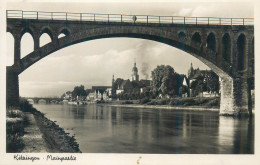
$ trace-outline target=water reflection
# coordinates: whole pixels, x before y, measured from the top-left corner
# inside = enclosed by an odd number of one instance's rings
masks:
[[[219,135],[218,137],[219,141],[219,149],[220,153],[233,153],[237,154],[250,153],[254,153],[254,118],[244,119],[243,120],[235,119],[228,117],[221,116],[220,118]]]
[[[254,149],[254,119],[239,120],[228,117],[219,117],[218,112],[212,112],[171,110],[149,109],[139,109],[93,105],[84,106],[66,105],[35,105],[37,109],[47,114],[47,117],[57,121],[59,125],[66,129],[71,133],[76,134],[76,139],[80,145],[80,149],[84,152],[99,153],[168,153],[191,154],[226,154],[235,153],[239,154],[244,153],[253,153]]]

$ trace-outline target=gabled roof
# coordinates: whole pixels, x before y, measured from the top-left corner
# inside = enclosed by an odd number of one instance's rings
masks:
[[[97,90],[105,90],[109,88],[113,88],[110,86],[92,86],[92,91]]]

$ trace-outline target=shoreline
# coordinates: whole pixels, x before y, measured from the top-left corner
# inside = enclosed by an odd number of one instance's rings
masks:
[[[220,107],[216,107],[198,106],[180,106],[162,105],[152,105],[130,104],[124,104],[106,103],[101,103],[103,104],[98,104],[96,105],[103,106],[120,107],[133,108],[137,108],[152,109],[156,109],[173,110],[183,110],[190,111],[188,110],[195,111],[211,111],[218,112],[220,111]],[[253,108],[252,111],[253,114],[255,114],[255,108]]]
[[[46,117],[43,113],[38,110],[31,104],[24,100],[20,103],[20,107],[19,112],[25,116],[24,122],[28,124],[20,124],[19,128],[27,130],[21,137],[25,140],[21,143],[25,145],[21,147],[16,147],[16,150],[14,152],[24,152],[33,153],[38,152],[45,153],[43,152],[50,153],[82,153],[80,149],[79,150],[79,145],[76,141],[75,136],[73,136],[68,133],[54,121]],[[36,145],[39,141],[42,145]],[[12,115],[17,113],[13,113],[15,112],[10,113]]]
[[[160,109],[177,110],[186,110],[203,111],[219,111],[219,108],[215,107],[211,107],[195,106],[191,106],[187,107],[186,105],[186,107],[178,106],[160,105],[148,105],[132,104],[108,104],[104,103],[106,104],[98,104],[96,105],[101,105],[117,107],[122,107],[137,108],[154,109]]]
[[[50,153],[82,153],[79,148],[79,144],[76,141],[75,137],[73,136],[69,136],[69,133],[66,133],[64,129],[55,123],[55,121],[53,121],[47,118],[44,114],[37,110],[38,109],[33,108],[33,110],[31,113],[33,114],[36,121],[36,125],[38,126],[40,130],[43,135],[42,137],[50,151],[52,152]]]

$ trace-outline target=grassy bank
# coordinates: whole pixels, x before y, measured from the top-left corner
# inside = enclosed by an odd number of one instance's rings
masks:
[[[47,145],[49,152],[74,153],[81,152],[78,144],[73,136],[69,136],[64,130],[64,129],[60,127],[54,122],[45,117],[43,114],[34,108],[25,100],[21,100],[20,105],[20,110],[7,109],[7,114],[7,152],[21,152],[25,145],[22,139],[23,135],[25,134],[24,129],[26,125],[30,123],[24,114],[24,112],[29,112],[34,115],[37,125],[42,133],[43,134],[43,138]]]
[[[24,134],[24,128],[27,124],[28,126],[28,120],[22,111],[18,109],[8,108],[6,112],[6,152],[11,153],[19,152],[23,149],[24,145],[23,140],[22,142],[22,137]]]
[[[195,97],[191,98],[190,97],[186,98],[173,98],[155,99],[145,98],[138,100],[125,100],[115,101],[111,103],[123,105],[126,104],[130,104],[147,105],[165,105],[169,106],[188,107],[196,106],[207,107],[211,107],[218,108],[220,105],[220,98],[218,97],[207,97],[203,98]]]

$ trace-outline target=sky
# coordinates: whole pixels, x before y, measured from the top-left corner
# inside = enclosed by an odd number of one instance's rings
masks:
[[[170,46],[158,42],[141,39],[125,38],[108,38],[106,39],[101,39],[84,42],[62,49],[46,57],[35,64],[19,75],[20,91],[20,95],[26,97],[40,97],[61,96],[64,92],[73,90],[74,86],[83,84],[86,88],[97,85],[111,85],[113,73],[116,78],[130,79],[132,67],[135,59],[139,70],[140,79],[150,78],[152,70],[158,65],[171,65],[175,71],[181,74],[186,74],[192,61],[194,68],[207,69],[211,69],[189,54]],[[94,13],[127,14],[181,16],[212,17],[254,17],[254,5],[249,2],[245,3],[231,2],[208,3],[204,2],[196,3],[151,3],[90,3],[31,3],[27,2],[19,3],[7,3],[7,9],[14,10],[28,10],[74,12]],[[21,56],[24,57],[33,50],[33,43],[30,34],[25,34],[22,39],[21,44]],[[13,65],[13,39],[11,34],[7,34],[7,65]],[[40,41],[41,45],[49,42],[50,38],[46,34],[41,37]]]

